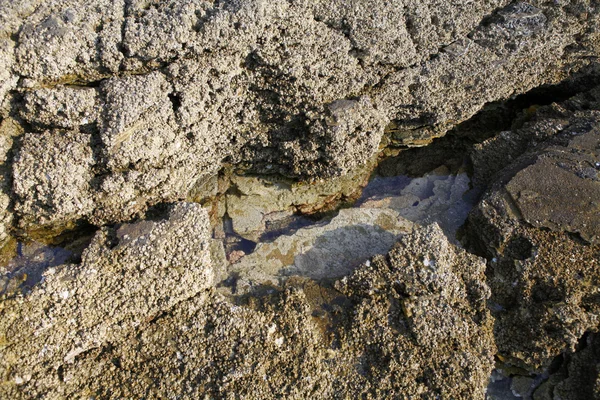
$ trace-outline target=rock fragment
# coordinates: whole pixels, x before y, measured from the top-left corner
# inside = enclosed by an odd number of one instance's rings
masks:
[[[196,296],[202,297],[202,292],[213,284],[214,277],[211,265],[208,220],[207,212],[198,205],[182,203],[173,207],[167,220],[158,222],[145,221],[124,225],[116,230],[105,228],[98,232],[85,252],[79,265],[68,264],[49,269],[44,273],[42,281],[29,292],[1,302],[0,335],[2,342],[0,349],[2,374],[10,383],[1,389],[5,396],[16,389],[24,398],[52,387],[59,388],[64,384],[63,366],[113,343],[119,343],[129,332],[147,324],[183,300]],[[24,389],[17,388],[26,384]]]
[[[15,209],[23,217],[20,221],[20,226],[25,229],[45,227],[51,229],[63,229],[70,226],[74,222],[90,214],[94,207],[92,188],[94,158],[91,143],[90,135],[72,131],[46,131],[42,133],[28,133],[23,137],[22,144],[13,162],[13,191],[18,200]]]

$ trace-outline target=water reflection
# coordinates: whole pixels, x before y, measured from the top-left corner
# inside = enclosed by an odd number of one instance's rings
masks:
[[[426,225],[434,222],[438,223],[450,240],[458,245],[456,234],[460,226],[464,224],[470,210],[476,203],[478,197],[476,192],[470,188],[470,179],[463,167],[454,172],[444,166],[442,166],[420,177],[413,178],[406,176],[384,177],[375,177],[365,188],[361,197],[357,202],[355,206],[363,208],[387,208],[398,212],[402,217],[421,225]]]
[[[17,242],[17,255],[0,268],[2,274],[0,277],[0,294],[2,296],[15,294],[19,291],[26,291],[43,279],[43,272],[49,268],[64,264],[73,256],[73,252],[61,247],[49,246],[39,242],[32,241],[27,243],[21,242]]]

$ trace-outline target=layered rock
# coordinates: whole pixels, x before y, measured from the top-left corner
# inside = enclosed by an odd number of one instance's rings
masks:
[[[226,213],[232,221],[232,228],[235,233],[249,240],[256,241],[262,236],[269,231],[269,227],[298,213],[309,214],[326,212],[336,208],[341,203],[350,201],[359,197],[361,188],[367,184],[372,168],[366,167],[358,169],[339,179],[330,179],[308,184],[298,183],[288,179],[268,179],[246,176],[232,176],[230,182],[231,188],[226,198]]]
[[[220,2],[192,0],[161,2],[68,1],[2,3],[2,20],[7,22],[1,35],[0,62],[4,65],[0,95],[6,96],[3,118],[12,113],[32,136],[40,134],[46,149],[62,139],[64,128],[90,137],[76,142],[85,143],[93,157],[75,161],[81,171],[70,186],[80,191],[74,198],[90,197],[94,207],[72,212],[72,198],[46,193],[46,177],[13,175],[19,197],[18,214],[26,230],[33,224],[65,225],[75,218],[97,224],[125,220],[143,212],[150,205],[184,198],[198,181],[217,171],[223,162],[234,162],[257,171],[310,179],[341,175],[365,163],[377,152],[387,125],[388,141],[405,146],[420,146],[476,113],[485,103],[520,93],[542,84],[556,82],[584,67],[595,68],[598,16],[596,4],[492,1],[480,3],[423,1],[419,3],[355,1],[351,4],[252,0]],[[17,145],[21,160],[31,160],[20,170],[35,170],[50,157]],[[35,216],[40,207],[56,217]],[[24,192],[20,179],[29,179],[32,184]],[[58,164],[50,176],[64,172]]]

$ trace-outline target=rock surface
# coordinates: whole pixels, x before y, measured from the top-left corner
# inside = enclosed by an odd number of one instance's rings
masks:
[[[116,230],[104,229],[99,231],[83,254],[81,264],[68,264],[48,269],[44,274],[41,282],[30,290],[0,303],[0,331],[1,335],[0,362],[4,383],[1,389],[4,397],[15,397],[8,394],[17,391],[22,398],[29,397],[62,383],[62,367],[81,355],[123,340],[130,331],[146,324],[185,299],[197,296],[214,284],[209,248],[209,230],[207,213],[199,205],[182,203],[173,207],[168,220],[158,222],[144,221],[134,224],[127,224]],[[27,387],[23,390],[17,387],[26,383]]]
[[[475,201],[469,193],[470,180],[466,172],[462,169],[453,174],[446,166],[441,166],[421,177],[411,178],[404,176],[389,178],[377,178],[368,185],[358,202],[360,208],[367,208],[390,209],[398,212],[400,216],[418,224],[426,225],[434,222],[438,223],[450,240],[456,242],[456,233],[458,229],[465,221]],[[380,192],[372,195],[371,192]]]
[[[231,218],[234,232],[248,240],[256,241],[267,231],[267,224],[274,224],[278,221],[292,216],[299,211],[305,214],[312,214],[317,212],[326,211],[340,203],[358,197],[361,187],[365,185],[370,175],[371,168],[365,167],[356,170],[341,178],[323,180],[310,184],[299,184],[290,180],[271,180],[247,176],[231,176],[231,184],[234,193],[226,196],[226,213]]]
[[[489,257],[488,281],[493,293],[492,302],[497,320],[496,338],[499,349],[503,354],[534,369],[542,369],[549,366],[553,358],[565,351],[574,351],[578,341],[586,331],[596,331],[598,327],[600,279],[600,249],[598,241],[600,225],[600,209],[598,203],[600,192],[600,106],[597,88],[560,105],[556,104],[543,108],[519,129],[501,134],[480,146],[475,156],[483,173],[491,177],[502,159],[509,165],[495,174],[495,182],[470,216],[471,237],[474,244]],[[486,172],[485,165],[490,165],[492,169]]]
[[[341,209],[339,214],[327,223],[300,229],[293,234],[280,236],[272,242],[259,243],[253,252],[243,257],[229,268],[230,273],[236,278],[236,291],[243,293],[258,285],[269,284],[276,286],[284,279],[292,275],[306,276],[314,279],[337,278],[347,275],[363,262],[376,255],[386,253],[396,242],[401,235],[411,232],[413,227],[411,222],[402,218],[393,210],[361,209]]]
[[[65,360],[62,353],[49,365],[31,363],[9,371],[10,381],[0,387],[2,395],[18,399],[38,396],[65,397],[92,396],[106,398],[176,396],[180,398],[210,397],[215,398],[267,398],[430,397],[483,399],[485,386],[493,364],[492,320],[484,305],[490,291],[483,282],[485,262],[449,244],[438,226],[430,226],[405,236],[387,256],[379,256],[336,285],[340,291],[322,287],[309,280],[290,281],[281,293],[235,306],[218,294],[200,294],[163,305],[163,314],[148,313],[139,324],[123,330],[124,339],[92,347]],[[43,346],[43,337],[23,337],[30,347]],[[57,337],[55,325],[44,330],[44,337]],[[44,309],[39,298],[30,305]],[[191,282],[182,281],[178,287],[188,288]]]
[[[6,243],[0,258],[17,257],[0,269],[0,398],[199,398],[483,398],[495,358],[516,373],[507,380],[509,389],[523,397],[576,399],[598,397],[597,348],[600,308],[600,88],[552,105],[539,94],[517,95],[561,82],[582,82],[600,75],[600,5],[599,1],[408,0],[223,0],[0,0],[0,244]],[[322,215],[354,198],[381,157],[428,145],[454,128],[462,144],[477,140],[472,156],[473,178],[438,170],[392,189],[386,198],[364,195],[358,208],[340,211],[332,220],[306,227],[303,214]],[[481,110],[489,112],[507,99],[528,107],[501,135],[491,119],[470,136],[467,121]],[[455,230],[475,198],[463,195],[471,185],[485,192],[462,233],[471,252],[486,256],[487,262],[456,247]],[[29,239],[55,243],[73,239],[72,248],[91,242],[81,256],[50,249]],[[393,171],[395,161],[389,158],[384,170]]]
[[[81,219],[96,224],[127,220],[144,212],[149,205],[183,199],[197,182],[215,173],[225,161],[259,172],[278,173],[303,179],[317,179],[345,174],[371,159],[383,141],[412,147],[427,144],[492,101],[503,99],[543,84],[554,83],[583,68],[597,68],[599,11],[596,3],[489,0],[484,2],[423,0],[419,2],[356,0],[349,6],[343,2],[241,0],[218,2],[200,0],[140,1],[75,0],[14,2],[5,0],[1,2],[0,63],[0,96],[5,99],[1,118],[15,117],[29,135],[38,135],[42,148],[50,149],[65,136],[89,136],[76,141],[86,155],[69,168],[82,172],[68,176],[59,161],[31,147],[17,145],[22,167],[13,172],[20,228],[29,229],[34,224],[64,226]],[[24,176],[18,172],[42,169],[74,191],[69,195],[47,193],[47,177],[34,173]],[[39,208],[56,211],[52,213],[37,215]]]

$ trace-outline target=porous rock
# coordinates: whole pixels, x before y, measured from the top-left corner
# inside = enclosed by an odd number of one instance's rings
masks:
[[[1,82],[11,107],[20,113],[28,130],[43,130],[61,136],[60,129],[87,130],[93,135],[98,163],[91,173],[97,181],[90,222],[103,223],[129,219],[158,202],[182,200],[196,183],[214,173],[227,161],[258,172],[276,173],[307,180],[343,175],[372,159],[381,142],[420,147],[471,116],[489,102],[504,99],[543,84],[556,82],[585,67],[596,68],[598,11],[596,3],[512,2],[501,0],[440,2],[436,0],[377,2],[367,0],[339,2],[241,0],[214,2],[199,0],[91,2],[72,0],[43,2],[4,2],[2,19],[8,21],[2,34],[7,46],[0,46],[0,65],[7,65]],[[84,87],[90,95],[97,91],[101,94],[95,106],[102,110],[95,124],[80,116],[90,112],[91,100],[65,106],[66,85]],[[20,196],[19,213],[25,220],[35,218],[35,210],[27,205],[45,196],[43,178]],[[58,213],[55,224],[82,214]],[[48,198],[59,209],[67,198]],[[56,140],[45,134],[46,148]],[[47,109],[39,101],[54,98]],[[50,116],[52,103],[56,103],[56,115]]]
[[[23,215],[21,226],[40,226],[51,225],[56,221],[62,222],[66,225],[90,214],[94,206],[91,184],[93,176],[91,169],[95,162],[88,134],[71,131],[54,132],[46,131],[42,133],[29,133],[24,136],[22,145],[13,163],[13,193],[19,199],[15,210]]]
[[[439,227],[431,226],[406,236],[387,256],[380,256],[337,285],[342,293],[305,279],[291,283],[280,293],[234,305],[217,293],[189,298],[176,304],[167,312],[129,331],[125,339],[75,355],[70,363],[64,363],[56,370],[48,370],[44,379],[14,374],[11,382],[2,386],[3,393],[18,399],[43,394],[56,397],[95,396],[106,398],[176,396],[180,398],[308,398],[406,398],[427,397],[483,399],[485,387],[493,362],[494,347],[491,332],[492,321],[484,304],[490,292],[483,281],[484,262],[449,244]]]
[[[488,281],[493,293],[492,304],[497,321],[496,337],[499,350],[514,362],[535,370],[547,368],[553,359],[564,351],[572,352],[585,332],[598,330],[600,254],[598,239],[600,224],[598,202],[600,194],[600,143],[598,90],[576,97],[560,105],[556,104],[540,109],[538,115],[518,129],[501,134],[479,147],[482,157],[476,156],[480,166],[490,165],[492,170],[483,173],[496,178],[470,217],[470,235],[475,248],[488,256]],[[508,165],[505,169],[498,168],[498,158]]]
[[[559,368],[550,375],[547,380],[538,387],[533,394],[533,400],[552,400],[558,398],[568,400],[584,400],[591,399],[595,400],[600,399],[600,381],[599,377],[600,369],[600,358],[598,334],[589,334],[582,338],[578,346],[578,351],[572,354],[566,355],[561,359],[562,363]]]
[[[23,398],[64,383],[60,372],[65,364],[72,362],[78,356],[120,341],[132,330],[142,326],[180,302],[194,296],[202,296],[202,292],[213,284],[214,278],[210,260],[208,215],[199,205],[180,203],[172,208],[167,220],[157,222],[147,221],[124,225],[116,230],[104,228],[97,232],[88,248],[84,251],[80,265],[67,264],[49,269],[44,274],[41,282],[28,291],[3,301],[0,308],[1,366],[4,383],[2,387],[3,398],[16,389]],[[24,383],[28,384],[22,392],[18,387]]]

